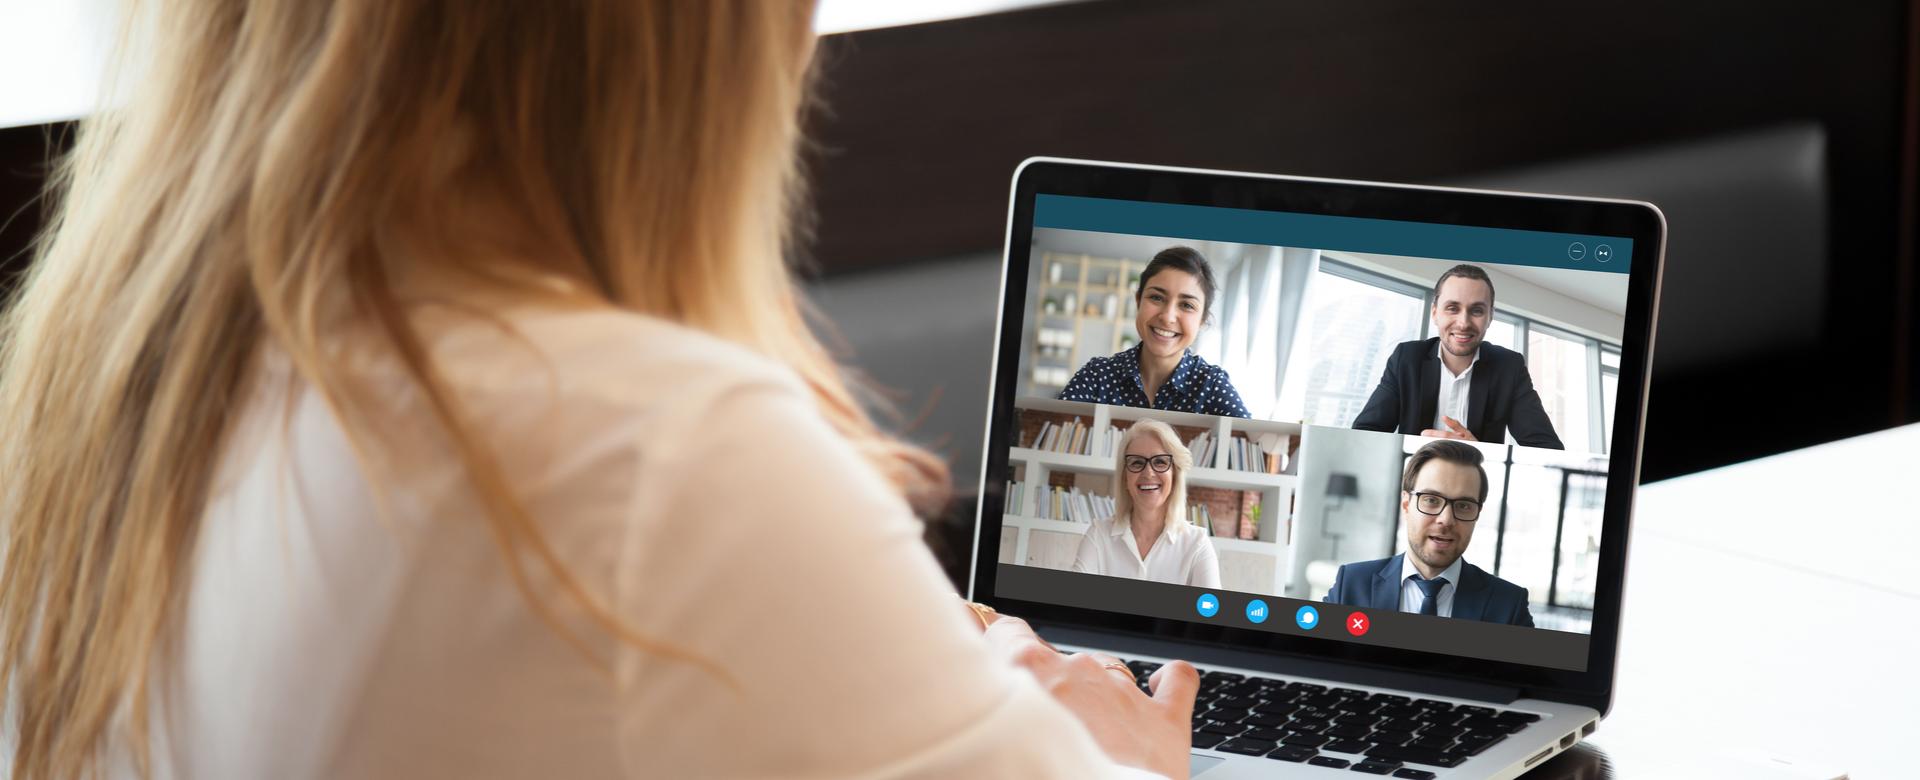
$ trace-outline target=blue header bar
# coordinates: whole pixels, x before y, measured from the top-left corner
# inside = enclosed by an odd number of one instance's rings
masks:
[[[1619,273],[1628,273],[1633,241],[1627,238],[1229,208],[1041,194],[1036,196],[1033,226],[1038,227],[1344,251],[1501,264]]]

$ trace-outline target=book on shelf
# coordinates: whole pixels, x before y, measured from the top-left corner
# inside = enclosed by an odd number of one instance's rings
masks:
[[[1208,468],[1212,466],[1212,438],[1211,433],[1203,432],[1190,441],[1187,445],[1195,467]]]
[[[1044,488],[1039,501],[1032,511],[1032,516],[1041,519],[1089,524],[1097,520],[1109,518],[1113,515],[1115,505],[1111,498],[1075,487],[1050,486]],[[1011,482],[1010,494],[1022,496],[1027,492],[1025,486]],[[1018,509],[1023,505],[1009,502],[1008,506]],[[1022,515],[1020,511],[1012,511],[1007,514]]]

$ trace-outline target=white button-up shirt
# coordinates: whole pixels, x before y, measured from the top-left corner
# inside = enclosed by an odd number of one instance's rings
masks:
[[[1140,555],[1128,522],[1118,517],[1094,521],[1082,537],[1073,566],[1073,571],[1200,587],[1217,588],[1221,586],[1217,556],[1207,530],[1187,522],[1168,522],[1144,557]]]
[[[991,651],[922,541],[920,526],[896,490],[825,418],[799,378],[766,357],[691,329],[620,311],[487,308],[469,318],[450,306],[421,326],[436,367],[552,551],[600,606],[652,647],[619,641],[594,625],[522,545],[525,582],[512,577],[466,473],[406,372],[389,358],[348,364],[388,443],[363,460],[318,392],[294,378],[285,358],[266,361],[260,386],[239,415],[188,561],[176,653],[155,655],[156,726],[150,737],[155,778],[516,777],[1142,777],[1144,772],[1112,763],[1082,723],[1025,672]],[[528,589],[552,610],[548,619],[528,605]],[[127,755],[107,776],[135,775]],[[553,629],[559,620],[580,644]]]
[[[1451,417],[1463,426],[1469,426],[1468,405],[1473,370],[1477,363],[1479,355],[1477,349],[1468,368],[1456,375],[1446,368],[1442,344],[1436,347],[1443,371],[1440,377],[1435,417],[1432,422],[1431,428],[1445,432],[1450,430],[1443,418]]]
[[[1421,575],[1412,560],[1411,552],[1401,555],[1403,563],[1401,573],[1402,584],[1399,612],[1419,614],[1426,599],[1425,593],[1413,580]],[[1463,568],[1463,557],[1457,559],[1437,576],[1448,581],[1440,588],[1437,597],[1437,614],[1441,617],[1452,617],[1454,599]]]

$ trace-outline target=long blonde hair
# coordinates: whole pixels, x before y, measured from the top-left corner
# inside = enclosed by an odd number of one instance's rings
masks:
[[[1187,505],[1187,473],[1193,466],[1191,451],[1181,443],[1175,430],[1167,424],[1157,420],[1142,418],[1132,423],[1125,431],[1115,450],[1115,462],[1113,488],[1116,522],[1130,522],[1132,518],[1133,502],[1131,494],[1127,489],[1126,453],[1129,446],[1137,438],[1148,436],[1155,438],[1172,457],[1171,486],[1167,498],[1166,523],[1187,523],[1189,516]]]
[[[935,502],[946,481],[940,462],[878,428],[815,335],[785,258],[798,191],[796,151],[812,46],[811,4],[731,0],[595,2],[591,0],[154,0],[127,13],[152,25],[142,31],[151,60],[123,106],[86,119],[50,190],[58,206],[31,271],[0,325],[0,546],[0,695],[11,688],[18,731],[10,775],[21,780],[97,773],[107,745],[124,735],[145,772],[150,667],[180,609],[185,573],[231,418],[245,401],[263,344],[283,352],[364,447],[381,443],[326,344],[342,326],[368,324],[413,376],[462,461],[515,583],[532,599],[523,554],[616,636],[669,653],[673,648],[630,633],[557,560],[438,375],[393,281],[406,268],[438,266],[485,275],[529,271],[567,278],[598,302],[674,320],[748,346],[788,364],[811,388],[821,413],[909,497]],[[484,200],[519,215],[518,245],[482,245],[440,217]],[[519,267],[460,268],[462,258],[509,256]]]

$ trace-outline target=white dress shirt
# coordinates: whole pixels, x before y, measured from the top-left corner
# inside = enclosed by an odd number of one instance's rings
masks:
[[[1403,563],[1401,571],[1402,586],[1399,612],[1418,614],[1424,605],[1426,597],[1420,586],[1414,582],[1414,578],[1422,576],[1413,562],[1411,552],[1401,555]],[[1451,617],[1455,597],[1463,568],[1464,557],[1457,559],[1437,576],[1446,579],[1447,583],[1439,589],[1436,606],[1438,617]]]
[[[1442,372],[1440,376],[1436,414],[1431,427],[1442,432],[1452,431],[1442,418],[1451,417],[1464,427],[1469,426],[1468,409],[1473,368],[1477,365],[1479,350],[1475,352],[1472,360],[1466,370],[1456,375],[1446,365],[1444,358],[1444,345],[1438,345],[1437,354],[1441,359]]]
[[[1112,764],[1080,722],[1024,672],[991,653],[921,540],[921,527],[894,489],[825,421],[793,372],[744,348],[659,320],[608,310],[495,310],[502,323],[422,317],[427,343],[444,379],[557,556],[605,608],[663,651],[612,640],[557,590],[547,568],[522,547],[529,586],[594,654],[592,664],[533,610],[511,576],[473,492],[415,388],[392,363],[376,358],[349,363],[378,406],[377,431],[398,446],[361,463],[328,406],[275,359],[226,448],[189,568],[177,651],[157,663],[152,755],[159,778],[666,777],[1132,777],[1142,773]],[[112,775],[132,774],[122,754]]]
[[[1140,555],[1129,525],[1124,518],[1094,520],[1083,535],[1072,567],[1074,571],[1209,588],[1220,588],[1218,559],[1208,530],[1186,522],[1167,522],[1144,558]]]

